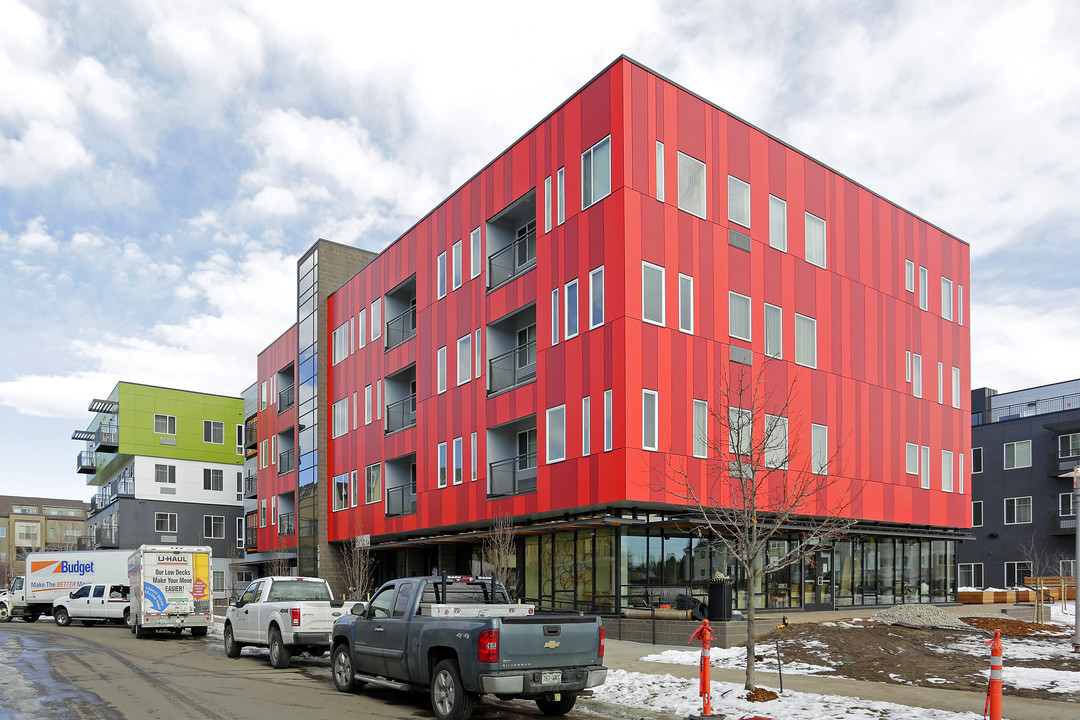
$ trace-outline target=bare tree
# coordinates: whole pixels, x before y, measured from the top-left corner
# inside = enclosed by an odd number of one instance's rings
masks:
[[[1060,561],[1066,558],[1064,554],[1051,552],[1045,543],[1037,542],[1034,532],[1028,541],[1020,545],[1019,549],[1022,560],[1028,563],[1029,576],[1023,580],[1017,579],[1017,584],[1027,584],[1035,590],[1035,612],[1034,621],[1041,623],[1046,621],[1044,589],[1048,589],[1043,578],[1060,575]],[[1065,588],[1062,586],[1062,595],[1065,596]]]
[[[857,521],[848,516],[853,499],[841,475],[839,442],[833,451],[813,452],[813,443],[803,442],[812,432],[810,419],[804,416],[807,405],[797,401],[797,378],[789,379],[780,363],[766,359],[755,369],[737,364],[717,381],[714,401],[706,412],[712,428],[720,427],[719,437],[692,438],[710,459],[705,477],[695,476],[670,462],[660,471],[662,488],[690,503],[700,536],[715,548],[724,549],[741,569],[747,584],[745,689],[755,690],[755,589],[764,576],[812,558],[817,551],[843,535]],[[788,542],[771,545],[770,541],[783,539]]]
[[[363,523],[359,512],[356,512],[352,536],[342,542],[343,570],[347,587],[347,591],[351,600],[361,600],[368,596],[374,588],[375,557],[370,545],[370,535],[363,534]]]
[[[502,583],[512,600],[515,593],[511,586],[512,579],[516,578],[517,570],[516,533],[511,516],[507,514],[495,516],[490,533],[483,538],[482,551],[484,562],[491,566],[491,573],[497,582]]]
[[[282,576],[290,574],[290,570],[293,564],[292,561],[280,535],[273,535],[273,545],[269,551],[269,559],[264,563],[267,575],[274,576]]]

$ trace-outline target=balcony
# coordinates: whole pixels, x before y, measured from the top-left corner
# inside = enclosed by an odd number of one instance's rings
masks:
[[[295,403],[295,385],[290,385],[278,393],[278,401],[277,405],[279,414],[283,413],[293,407]]]
[[[1046,514],[1046,522],[1045,526],[1049,534],[1056,535],[1075,535],[1077,527],[1077,519],[1075,515],[1071,516],[1062,516],[1056,511],[1051,511]]]
[[[1015,404],[1001,407],[994,407],[984,412],[972,413],[972,425],[976,426],[1027,417],[1053,413],[1080,408],[1080,394],[1074,394],[1051,398],[1041,399],[1032,402]]]
[[[95,537],[92,535],[80,536],[77,540],[77,545],[76,549],[81,551],[86,550],[95,550]]]
[[[536,241],[535,222],[519,229],[516,239],[508,246],[492,254],[488,259],[488,277],[489,289],[494,289],[504,284],[535,267],[536,261]]]
[[[490,360],[489,365],[489,393],[494,394],[536,379],[536,341],[532,340]]]
[[[415,395],[411,395],[401,400],[387,405],[386,412],[386,428],[385,432],[388,434],[407,428],[412,427],[416,425],[416,414]]]
[[[386,351],[398,346],[412,338],[416,335],[416,305],[417,301],[416,278],[415,274],[407,278],[384,295],[384,312],[386,317],[391,319],[385,322],[384,333],[384,345]]]
[[[258,486],[257,477],[257,472],[253,472],[245,475],[244,486],[244,498],[252,498],[257,497]]]
[[[95,451],[100,452],[116,452],[119,447],[119,436],[117,424],[100,424],[95,433]]]
[[[290,513],[279,514],[277,523],[278,533],[279,536],[291,536],[295,535],[295,512],[288,512]]]
[[[288,449],[279,454],[277,467],[278,469],[278,475],[283,475],[293,471],[295,466],[294,463],[294,449]]]
[[[252,449],[256,447],[258,443],[257,432],[257,422],[256,418],[252,418],[245,423],[244,440],[246,449]]]
[[[258,551],[258,527],[245,527],[245,551]]]
[[[416,311],[414,305],[386,323],[385,335],[386,349],[389,350],[416,336]]]
[[[96,548],[119,548],[119,537],[118,528],[111,526],[100,526],[94,529],[94,540]]]
[[[1067,479],[1071,479],[1071,471],[1080,466],[1080,454],[1073,454],[1071,453],[1064,455],[1060,451],[1048,453],[1047,460],[1048,475]]]
[[[416,493],[412,486],[406,485],[387,489],[386,498],[386,509],[385,513],[386,517],[395,517],[416,514]]]
[[[537,479],[537,455],[535,451],[492,463],[489,466],[489,497],[503,497],[535,492]]]
[[[85,450],[78,453],[77,460],[77,473],[88,474],[92,475],[97,473],[97,456],[95,452],[90,450]]]

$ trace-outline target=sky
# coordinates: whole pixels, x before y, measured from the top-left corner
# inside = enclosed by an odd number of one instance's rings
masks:
[[[1069,2],[866,2],[708,1],[397,3],[232,1],[80,3],[0,0],[0,453],[0,493],[87,499],[92,493],[74,467],[80,444],[69,437],[92,419],[86,407],[121,380],[238,396],[255,379],[255,356],[295,320],[295,259],[319,237],[379,251],[622,53],[627,55],[971,244],[972,386],[1007,391],[1080,377],[1080,201],[1080,4]]]

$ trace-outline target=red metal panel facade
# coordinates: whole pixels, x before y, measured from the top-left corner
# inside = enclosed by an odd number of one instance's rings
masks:
[[[295,403],[286,409],[279,405],[279,393],[287,388],[280,386],[279,373],[295,366],[297,347],[297,326],[292,325],[257,357],[258,385],[267,384],[267,401],[264,408],[260,397],[257,415],[257,433],[260,453],[265,455],[266,467],[258,460],[258,506],[266,503],[266,522],[258,530],[258,549],[264,551],[279,549],[295,549],[297,544],[295,533],[279,534],[274,499],[280,495],[295,493],[297,485],[295,455],[292,470],[280,473],[279,456],[282,450],[273,439],[280,434],[296,436],[297,410]]]

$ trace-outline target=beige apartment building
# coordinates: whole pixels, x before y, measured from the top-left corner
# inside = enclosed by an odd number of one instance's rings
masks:
[[[85,532],[88,504],[82,501],[73,500],[14,496],[0,496],[0,585],[6,587],[11,576],[22,574],[18,564],[31,551],[79,549]]]

